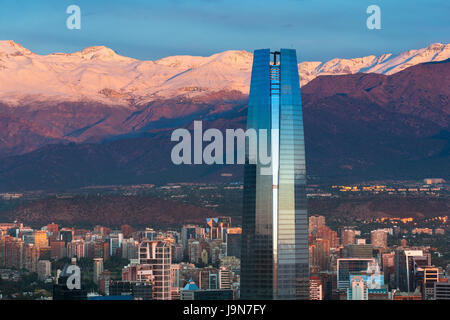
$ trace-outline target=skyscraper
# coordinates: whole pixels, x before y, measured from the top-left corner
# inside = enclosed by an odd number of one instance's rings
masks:
[[[374,248],[386,248],[387,246],[387,235],[388,235],[387,231],[382,229],[377,229],[379,230],[372,230],[371,233],[371,242]]]
[[[306,177],[302,108],[296,53],[295,49],[282,49],[278,52],[270,52],[269,48],[254,51],[247,123],[247,132],[254,129],[260,145],[262,140],[267,140],[267,151],[259,150],[258,154],[270,154],[271,163],[255,159],[254,147],[248,135],[246,142],[246,159],[244,179],[244,197],[241,264],[241,299],[309,299],[308,234],[308,222],[305,191]]]
[[[171,300],[171,250],[170,243],[166,241],[154,240],[155,241],[144,240],[139,244],[138,253],[138,259],[139,263],[138,267],[144,267],[145,264],[152,270],[153,280],[153,300]],[[124,269],[122,272],[122,280],[124,280]]]
[[[368,300],[368,289],[362,277],[360,276],[355,276],[351,281],[351,285],[347,290],[347,300]]]
[[[101,276],[101,274],[104,270],[103,265],[103,258],[96,258],[94,259],[93,274],[93,281],[97,284],[98,284]]]
[[[155,257],[153,267],[153,271],[155,276],[153,290],[153,300],[171,300],[171,279],[170,275],[171,259],[171,253],[170,244],[164,241],[157,241],[155,249]]]
[[[48,243],[47,234],[45,230],[37,230],[35,231],[34,232],[34,243],[38,248],[47,247],[48,245]]]

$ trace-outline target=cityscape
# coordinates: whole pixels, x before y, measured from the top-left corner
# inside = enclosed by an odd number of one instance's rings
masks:
[[[322,315],[398,317],[385,306],[398,310],[400,320],[420,309],[436,312],[450,300],[450,60],[448,3],[442,0],[409,2],[406,10],[403,1],[292,1],[234,0],[102,1],[4,0],[0,6],[0,303],[21,316],[85,317],[135,316],[195,319],[206,318],[293,318]]]
[[[50,222],[46,225],[32,228],[19,221],[0,223],[0,293],[2,299],[26,299],[49,300],[56,299],[119,300],[237,300],[241,298],[242,227],[239,212],[232,216],[217,215],[206,219],[201,223],[162,228],[124,225],[113,227],[97,225],[92,228],[84,228]],[[321,216],[314,207],[308,223],[309,279],[309,300],[434,300],[449,299],[449,284],[450,261],[448,215],[412,216],[350,216],[346,218],[325,212]],[[110,192],[129,196],[131,190],[147,190],[162,197],[184,201],[188,195],[193,199],[202,199],[203,204],[227,212],[240,209],[233,206],[224,206],[222,199],[212,196],[219,190],[227,190],[234,193],[225,196],[238,201],[243,186],[238,184],[214,185],[174,185],[125,188],[110,187]],[[381,201],[385,194],[399,189],[408,201],[407,190],[413,193],[432,193],[434,198],[449,198],[450,186],[441,179],[425,179],[421,182],[392,185],[335,186],[308,188],[307,198],[312,199],[348,197],[346,189],[373,193]],[[70,264],[80,266],[81,288],[70,290],[66,288],[67,268]],[[17,201],[18,197],[32,197],[24,194],[2,194],[3,202]],[[73,197],[73,193],[58,195],[61,199]]]

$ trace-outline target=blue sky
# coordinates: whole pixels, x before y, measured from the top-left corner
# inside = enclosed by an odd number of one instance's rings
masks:
[[[251,51],[256,48],[296,48],[301,60],[326,60],[337,57],[348,58],[389,52],[396,53],[406,50],[424,47],[435,42],[448,43],[450,36],[450,2],[446,0],[274,0],[129,0],[125,1],[81,0],[0,0],[0,40],[15,40],[35,53],[44,54],[55,52],[74,52],[88,46],[105,45],[126,56],[147,60],[152,60],[176,54],[207,55],[226,50],[234,49]],[[73,3],[81,8],[82,30],[70,30],[66,28],[66,8]],[[374,3],[381,8],[381,30],[369,30],[366,26],[366,8]]]

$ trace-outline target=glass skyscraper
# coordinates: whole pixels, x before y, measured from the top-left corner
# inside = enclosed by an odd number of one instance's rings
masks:
[[[255,159],[255,153],[249,145],[250,139],[246,139],[246,160],[244,178],[244,193],[241,268],[241,299],[309,299],[308,222],[306,200],[306,175],[303,121],[296,51],[292,49],[282,49],[278,52],[270,52],[270,49],[254,50],[254,56],[248,109],[247,130],[251,129],[256,130],[258,141],[264,138],[267,142],[267,155],[272,156],[269,164]],[[260,157],[262,150],[257,150]],[[267,135],[262,134],[266,129]]]

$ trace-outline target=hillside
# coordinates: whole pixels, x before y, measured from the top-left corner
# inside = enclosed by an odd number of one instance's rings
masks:
[[[221,213],[189,204],[157,198],[149,196],[91,195],[89,196],[75,196],[71,198],[50,198],[32,201],[11,210],[0,212],[0,220],[4,222],[17,220],[32,226],[40,227],[52,221],[61,225],[91,227],[98,224],[113,227],[119,227],[125,223],[133,226],[178,227],[188,223],[204,224],[206,217],[212,217],[225,214],[232,216],[235,223],[241,223],[241,213],[233,204],[233,209],[228,211],[224,207]],[[447,198],[426,197],[378,196],[365,196],[349,198],[325,198],[308,200],[308,211],[310,215],[319,214],[328,217],[362,218],[379,217],[406,217],[421,218],[448,215],[450,204]],[[232,201],[242,198],[239,196]]]
[[[146,196],[75,196],[69,199],[51,198],[33,201],[10,211],[0,212],[0,221],[10,221],[16,220],[35,226],[47,225],[50,221],[63,225],[93,226],[99,224],[114,227],[119,227],[124,224],[129,224],[135,226],[146,226],[151,225],[168,227],[191,223],[203,223],[206,217],[210,217],[216,214],[210,210],[187,204]]]

